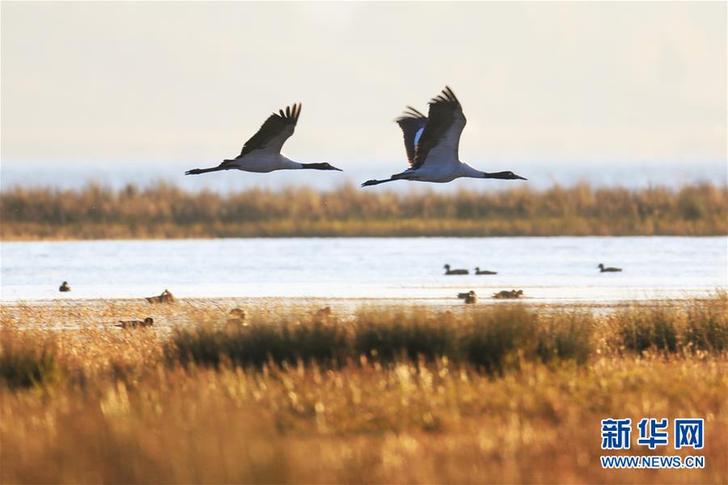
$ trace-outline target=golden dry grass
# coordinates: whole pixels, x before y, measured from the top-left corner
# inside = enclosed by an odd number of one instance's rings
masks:
[[[556,186],[546,190],[536,190],[521,186],[501,191],[460,191],[450,194],[440,194],[427,190],[398,193],[387,191],[364,191],[352,186],[321,192],[306,188],[290,188],[277,191],[254,189],[223,195],[207,191],[193,193],[162,183],[145,189],[130,185],[118,191],[92,184],[80,190],[14,187],[0,193],[0,238],[7,240],[32,239],[76,239],[328,236],[539,236],[566,235],[720,235],[728,233],[728,187],[709,184],[695,184],[676,189],[659,187],[631,190],[622,187],[596,188],[583,184],[567,188]]]
[[[239,322],[228,322],[228,308],[179,303],[154,309],[173,322],[178,313],[181,327],[125,331],[111,327],[114,318],[150,309],[134,303],[109,303],[82,307],[59,328],[58,320],[76,307],[66,305],[2,307],[0,342],[0,366],[7,365],[8,352],[49,352],[56,367],[53,377],[27,386],[11,386],[1,378],[0,479],[3,483],[75,483],[384,482],[388,483],[523,482],[722,483],[728,473],[726,396],[728,392],[728,356],[725,350],[693,343],[721,337],[728,328],[728,299],[722,294],[712,300],[662,306],[636,306],[609,313],[513,307],[463,307],[447,311],[422,308],[363,308],[352,313],[317,313],[305,308],[246,307],[248,327],[326,324],[343,328],[350,339],[368,329],[379,329],[393,343],[422,342],[422,332],[435,331],[437,323],[454,327],[455,336],[466,335],[471,325],[505,325],[516,318],[545,335],[558,335],[557,328],[573,321],[589,326],[586,360],[528,357],[531,339],[516,340],[514,356],[518,363],[494,375],[453,354],[426,359],[402,352],[393,360],[367,355],[332,366],[314,362],[270,362],[262,367],[237,367],[231,359],[219,366],[181,365],[169,351],[179,334],[190,338],[204,331],[237,342],[247,335]],[[600,467],[600,420],[607,417],[705,417],[706,423],[705,470],[604,471]],[[634,329],[644,329],[647,347],[632,346]],[[675,347],[663,346],[664,334],[653,329],[674,329]],[[634,446],[630,453],[651,454]],[[655,453],[679,454],[670,448]]]

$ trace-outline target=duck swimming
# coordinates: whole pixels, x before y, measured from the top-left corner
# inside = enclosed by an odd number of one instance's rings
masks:
[[[597,267],[602,273],[605,272],[621,272],[622,270],[621,268],[611,267],[605,267],[601,262]]]
[[[477,303],[478,299],[477,294],[472,290],[468,292],[463,294],[459,294],[458,296],[460,297],[460,295],[464,295],[463,299],[466,305],[467,304],[473,304]]]
[[[153,326],[153,317],[147,317],[143,320],[134,320],[120,321],[114,326],[126,329],[127,328],[135,328],[148,327]]]
[[[480,270],[479,266],[478,268],[477,266],[475,269],[475,274],[478,275],[495,275],[498,273],[497,272],[486,270]]]
[[[445,263],[444,267],[445,271],[445,275],[468,275],[469,271],[466,269],[451,269],[450,265]]]
[[[171,303],[175,301],[175,299],[169,290],[165,289],[159,296],[146,297],[146,300],[150,303]]]

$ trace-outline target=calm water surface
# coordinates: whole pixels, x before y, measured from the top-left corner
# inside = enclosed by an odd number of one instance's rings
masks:
[[[533,302],[612,302],[621,300],[702,296],[728,287],[727,265],[728,237],[554,237],[550,238],[352,238],[330,239],[310,238],[123,241],[4,242],[1,246],[1,297],[3,301],[96,298],[133,298],[157,294],[166,287],[179,297],[300,297],[399,298],[427,301],[450,300],[457,291],[474,289],[482,297],[502,289],[521,288]],[[444,264],[471,269],[476,266],[499,272],[494,276],[443,276]],[[599,273],[596,267],[599,262],[624,268],[623,273]],[[63,295],[56,290],[62,280],[68,280],[74,290]]]

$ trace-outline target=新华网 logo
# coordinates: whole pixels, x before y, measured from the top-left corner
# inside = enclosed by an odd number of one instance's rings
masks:
[[[667,447],[672,439],[673,448],[677,450],[688,448],[699,450],[704,448],[704,418],[675,418],[671,429],[668,418],[650,418],[641,418],[636,427],[637,437],[635,441],[638,446],[643,446],[655,451],[658,447]],[[632,455],[609,455],[600,457],[603,468],[705,468],[705,456],[655,455],[636,456]],[[601,420],[601,450],[630,450],[632,443],[632,418],[607,418]]]

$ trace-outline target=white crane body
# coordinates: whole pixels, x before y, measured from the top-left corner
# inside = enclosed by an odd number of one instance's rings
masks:
[[[264,150],[256,150],[247,156],[236,159],[232,159],[225,169],[234,169],[257,173],[267,173],[278,170],[298,169],[302,169],[302,163],[296,162],[279,153],[274,153]]]
[[[400,173],[392,175],[389,179],[371,180],[364,182],[361,186],[370,186],[397,180],[406,180],[437,183],[447,183],[459,178],[526,179],[509,171],[490,173],[477,170],[466,163],[460,161],[458,151],[461,134],[467,122],[459,102],[450,88],[446,87],[441,93],[430,101],[428,117],[413,108],[408,106],[404,114],[396,120],[402,130],[410,168]]]
[[[302,105],[297,103],[269,116],[260,128],[244,145],[239,155],[235,158],[226,160],[214,167],[193,169],[185,172],[186,176],[226,170],[238,170],[257,173],[267,173],[279,170],[308,169],[342,171],[326,162],[306,163],[293,161],[280,153],[284,142],[293,135],[301,110]]]

